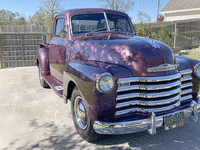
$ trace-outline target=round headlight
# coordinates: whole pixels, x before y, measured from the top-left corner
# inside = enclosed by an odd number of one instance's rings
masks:
[[[103,93],[106,93],[113,89],[114,85],[114,81],[112,75],[108,73],[104,73],[102,74],[98,77],[96,82],[96,86],[98,90],[99,91]]]
[[[194,66],[194,73],[195,77],[200,78],[200,62],[198,63]]]

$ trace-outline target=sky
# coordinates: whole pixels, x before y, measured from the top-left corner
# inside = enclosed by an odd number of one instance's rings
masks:
[[[19,12],[21,15],[26,17],[27,20],[28,18],[28,16],[32,16],[38,9],[39,11],[39,7],[41,4],[42,0],[0,0],[0,10],[5,9],[3,10],[8,10],[14,12]],[[142,11],[150,15],[151,19],[152,22],[156,22],[156,18],[158,9],[158,0],[133,0],[134,2],[134,4],[132,8],[128,13],[134,23],[138,23],[139,21],[137,17],[137,15],[138,11]],[[105,3],[95,0],[62,0],[61,2],[61,6],[64,7],[65,10],[79,8],[97,8],[102,7]],[[170,0],[160,0],[160,11],[163,9]]]

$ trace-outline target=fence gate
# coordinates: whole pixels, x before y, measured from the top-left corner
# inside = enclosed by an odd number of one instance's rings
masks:
[[[0,35],[0,68],[10,67],[14,67],[29,66],[35,65],[36,52],[39,48],[38,42],[39,43],[44,43],[44,37],[45,35],[41,33],[3,33],[1,34]]]

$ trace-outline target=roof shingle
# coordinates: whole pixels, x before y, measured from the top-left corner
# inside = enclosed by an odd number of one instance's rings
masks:
[[[172,11],[180,10],[189,9],[193,9],[200,8],[200,0],[170,0],[170,1],[161,11],[161,12]]]

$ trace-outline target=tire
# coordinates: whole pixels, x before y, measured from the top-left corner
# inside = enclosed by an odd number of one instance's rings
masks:
[[[44,79],[41,74],[41,69],[40,64],[38,68],[39,73],[39,77],[40,85],[44,88],[48,88],[49,86]]]
[[[85,108],[83,101],[83,99],[77,87],[75,87],[72,93],[71,104],[72,117],[74,122],[75,127],[78,133],[84,140],[88,141],[92,141],[96,140],[101,136],[95,132],[93,128],[93,123],[88,114],[86,109]]]

